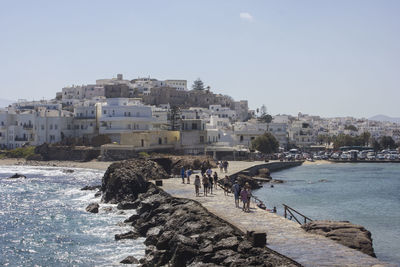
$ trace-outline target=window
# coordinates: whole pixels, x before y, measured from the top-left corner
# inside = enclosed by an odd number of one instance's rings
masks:
[[[68,131],[69,130],[71,129],[71,125],[68,124],[67,127]]]
[[[141,139],[141,146],[144,147],[144,141],[145,140]]]
[[[240,137],[240,142],[243,142],[243,138],[244,139],[242,134]]]
[[[204,136],[200,136],[200,143],[204,143]]]
[[[158,138],[158,144],[160,144],[161,146],[162,142],[162,138],[160,138],[162,137]]]
[[[168,141],[166,136],[165,138],[164,136],[164,144],[167,144],[167,140]]]
[[[51,123],[49,128],[50,128],[51,131],[53,129],[53,125]]]
[[[41,125],[41,130],[44,130],[44,125]]]
[[[104,109],[103,114],[107,114],[107,111],[105,110]]]
[[[197,130],[197,124],[196,123],[192,123],[192,130]]]
[[[58,125],[56,124],[54,126],[56,131],[58,129]]]

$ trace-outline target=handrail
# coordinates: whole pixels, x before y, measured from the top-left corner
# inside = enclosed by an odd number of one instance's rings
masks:
[[[287,218],[287,212],[292,216],[288,219],[290,219],[294,218],[300,225],[302,225],[295,215],[292,212],[292,211],[297,214],[303,217],[304,219],[304,224],[307,223],[307,220],[311,221],[309,222],[313,221],[313,220],[297,211],[294,209],[284,204],[282,204],[284,207],[284,217]]]

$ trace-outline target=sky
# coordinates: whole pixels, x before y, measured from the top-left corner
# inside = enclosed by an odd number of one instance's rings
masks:
[[[75,1],[15,1],[0,0],[0,98],[14,100],[21,99],[34,100],[54,98],[56,93],[66,86],[96,83],[96,79],[116,77],[119,72],[127,79],[150,76],[159,79],[187,79],[190,86],[198,77],[215,92],[230,95],[236,100],[246,99],[253,110],[265,104],[269,114],[290,114],[295,115],[299,112],[327,117],[344,116],[369,117],[378,114],[400,117],[399,99],[400,93],[400,1],[374,0],[298,1],[294,0],[270,1],[255,0],[251,1],[220,0],[144,1],[103,1],[99,0]]]

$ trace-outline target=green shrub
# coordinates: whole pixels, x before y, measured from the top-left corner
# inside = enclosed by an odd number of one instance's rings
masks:
[[[150,156],[147,152],[141,151],[143,152],[139,152],[139,156],[145,158],[149,157]]]
[[[35,147],[31,146],[27,147],[23,147],[14,149],[6,152],[7,157],[12,158],[27,158],[32,156],[35,155],[35,151],[34,153]]]

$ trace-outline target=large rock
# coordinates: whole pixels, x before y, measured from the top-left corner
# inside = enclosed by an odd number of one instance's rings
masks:
[[[21,174],[15,173],[15,174],[9,177],[9,179],[26,178],[26,176]]]
[[[163,167],[165,171],[169,174],[180,175],[181,171],[181,168],[197,170],[201,168],[203,164],[207,168],[213,168],[217,167],[214,161],[210,157],[206,156],[193,156],[187,155],[183,156],[169,155],[156,155],[148,159],[156,162]]]
[[[134,159],[111,164],[103,176],[101,189],[103,193],[102,198],[103,202],[117,203],[124,201],[132,202],[138,198],[138,194],[146,192],[148,185],[148,180],[153,179],[164,179],[169,177],[165,170],[156,163],[152,161],[140,159]]]
[[[99,209],[99,204],[97,203],[91,203],[86,207],[86,211],[89,212],[94,213],[98,213]]]
[[[372,242],[371,233],[362,226],[353,224],[349,222],[337,221],[312,221],[302,226],[303,229],[309,232],[325,236],[341,244],[351,248],[356,249],[364,253],[373,257],[376,257],[374,251]]]
[[[132,256],[129,256],[127,257],[119,263],[126,264],[139,264],[139,262],[136,258]]]
[[[236,179],[239,185],[242,187],[247,183],[249,184],[252,190],[258,189],[262,187],[257,181],[250,176],[242,174],[239,174],[237,178]]]

